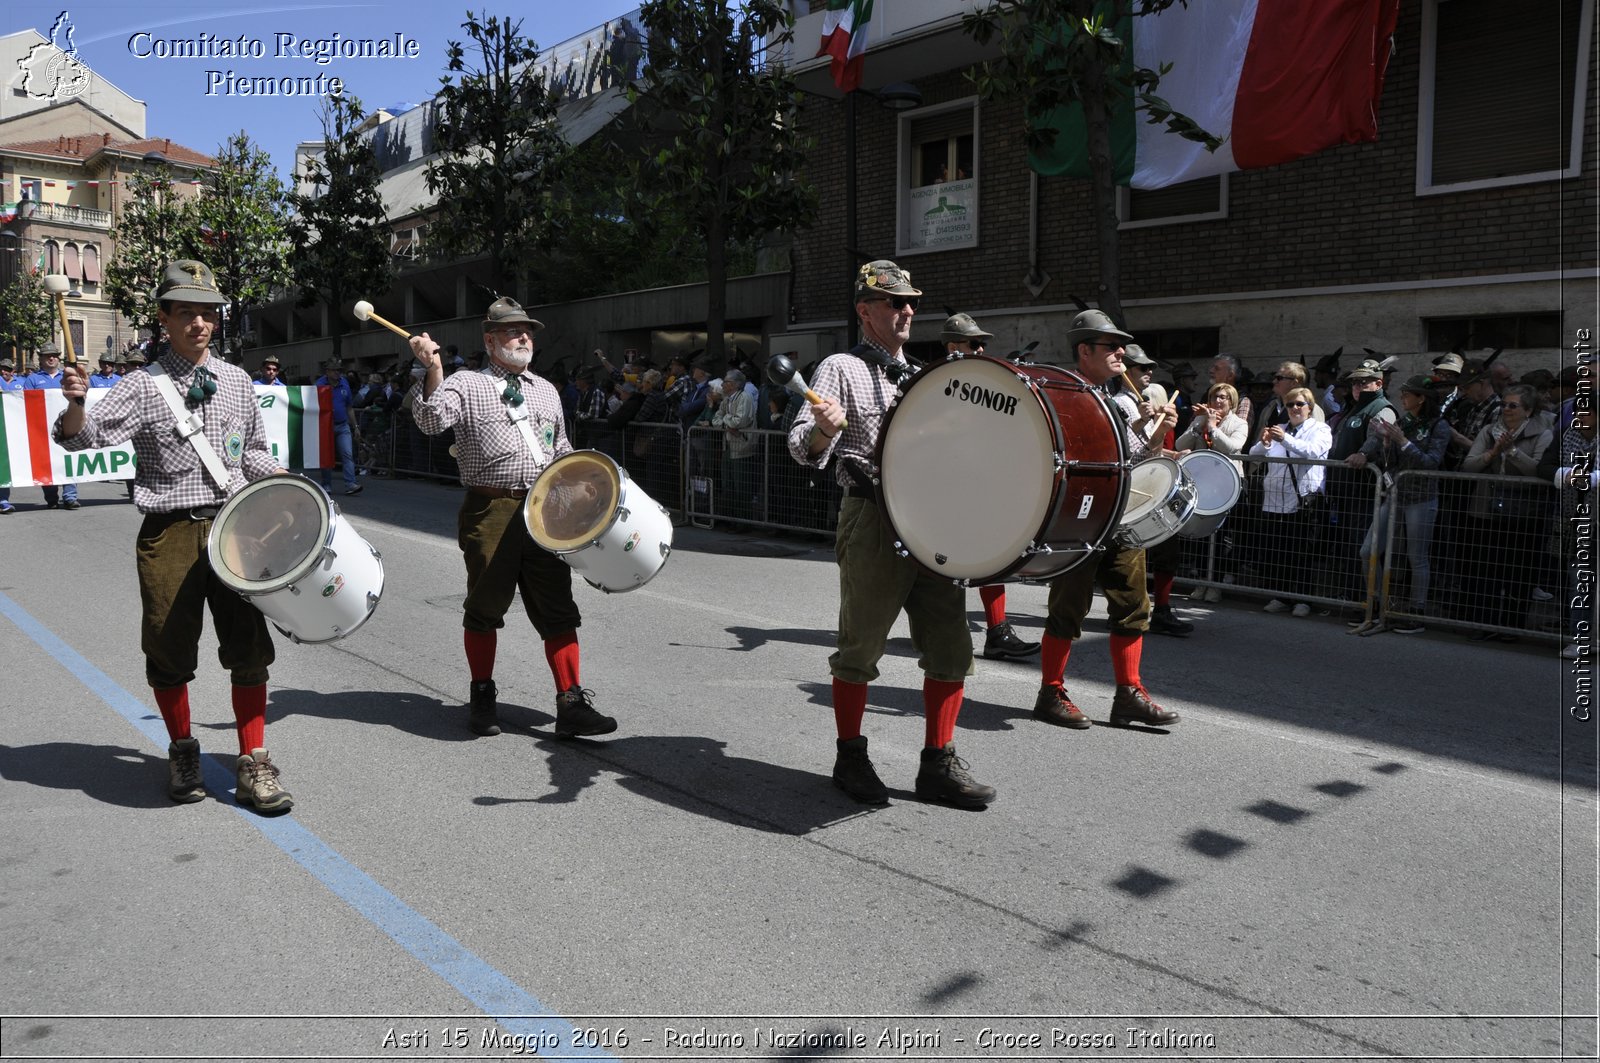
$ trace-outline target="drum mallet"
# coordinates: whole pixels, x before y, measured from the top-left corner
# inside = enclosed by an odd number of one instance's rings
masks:
[[[64,351],[64,364],[72,368],[75,373],[77,369],[77,358],[72,342],[66,308],[67,294],[71,287],[70,279],[66,275],[48,274],[43,279],[43,288],[54,297],[61,325]],[[80,396],[73,400],[78,405],[84,405],[84,398]]]
[[[815,406],[823,401],[821,397],[811,390],[797,371],[792,360],[783,355],[774,355],[767,361],[766,374],[770,382],[800,395]],[[847,422],[841,422],[841,427],[847,427]]]
[[[412,334],[375,313],[373,303],[363,300],[355,303],[352,309],[355,317],[362,321],[372,320],[402,337],[408,339],[412,338]]]

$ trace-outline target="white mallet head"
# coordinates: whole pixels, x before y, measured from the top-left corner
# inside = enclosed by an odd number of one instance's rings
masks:
[[[56,274],[48,274],[43,277],[43,286],[46,292],[52,295],[67,293],[72,286],[68,276]]]
[[[372,316],[374,309],[373,304],[367,301],[363,300],[355,303],[353,307],[353,313],[359,320],[366,321]]]

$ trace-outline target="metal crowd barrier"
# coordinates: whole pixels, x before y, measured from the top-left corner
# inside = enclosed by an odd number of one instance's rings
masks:
[[[1574,568],[1562,552],[1558,490],[1530,477],[1409,471],[1388,478],[1372,465],[1356,471],[1339,462],[1246,457],[1244,493],[1225,523],[1207,539],[1182,539],[1176,576],[1197,585],[1268,601],[1275,598],[1392,624],[1410,620],[1429,627],[1556,639],[1561,636]],[[842,495],[829,470],[809,469],[790,458],[783,431],[746,430],[739,446],[730,447],[726,430],[698,424],[686,431],[675,423],[636,423],[613,429],[601,421],[578,421],[573,427],[573,446],[603,451],[678,519],[700,527],[735,526],[832,535]],[[370,474],[456,479],[449,436],[426,437],[401,410],[381,437],[363,439],[362,460]],[[1264,511],[1265,470],[1274,463],[1326,469],[1324,510],[1315,518],[1285,518]],[[1487,504],[1496,497],[1511,499],[1516,512],[1489,513]],[[1431,530],[1413,501],[1435,498]],[[1410,545],[1407,529],[1422,530],[1426,548]],[[1370,526],[1381,520],[1370,551],[1361,551]]]

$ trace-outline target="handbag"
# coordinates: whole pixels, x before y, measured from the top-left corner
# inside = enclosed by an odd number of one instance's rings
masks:
[[[1298,500],[1298,513],[1302,514],[1307,521],[1317,524],[1328,524],[1328,512],[1327,497],[1324,491],[1318,491],[1308,495],[1301,492],[1294,464],[1287,465]]]

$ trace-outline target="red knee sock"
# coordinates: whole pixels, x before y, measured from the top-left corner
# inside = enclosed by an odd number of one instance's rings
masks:
[[[558,694],[580,684],[580,652],[576,631],[570,631],[544,641],[545,654],[557,687]]]
[[[930,748],[942,748],[951,742],[964,695],[964,685],[959,682],[947,682],[925,677],[923,687],[923,697],[925,709],[925,745]]]
[[[835,678],[832,682],[834,712],[838,739],[849,740],[860,736],[867,701],[868,685],[863,683],[854,683]]]
[[[1041,653],[1042,685],[1060,687],[1064,684],[1064,675],[1072,647],[1072,640],[1057,637],[1047,633],[1042,636]]]
[[[232,705],[235,716],[241,756],[250,754],[252,750],[265,747],[264,733],[267,696],[267,687],[265,683],[253,686],[233,685],[232,690]]]
[[[1175,580],[1175,573],[1163,572],[1155,572],[1153,576],[1154,589],[1155,593],[1154,602],[1157,606],[1164,606],[1169,605],[1173,586]]]
[[[494,631],[483,632],[464,629],[463,634],[464,647],[469,666],[470,675],[473,683],[492,679],[494,669],[498,634]]]
[[[1139,672],[1140,661],[1142,650],[1142,635],[1111,635],[1109,641],[1110,651],[1115,680],[1118,685],[1127,685],[1138,686],[1142,685]]]
[[[190,711],[186,685],[168,688],[152,688],[154,697],[167,728],[171,740],[191,738]]]
[[[986,623],[988,627],[992,628],[1005,622],[1006,618],[1005,591],[1004,585],[991,585],[980,587],[980,598],[984,606]]]

